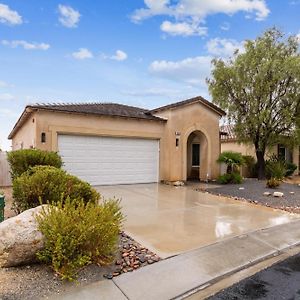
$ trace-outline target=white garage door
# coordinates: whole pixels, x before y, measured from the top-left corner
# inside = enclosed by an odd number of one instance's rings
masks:
[[[58,135],[58,148],[63,160],[65,169],[72,174],[77,176],[93,185],[118,184],[145,183],[158,182],[159,154],[159,140],[154,140],[131,138],[97,137],[91,136]]]

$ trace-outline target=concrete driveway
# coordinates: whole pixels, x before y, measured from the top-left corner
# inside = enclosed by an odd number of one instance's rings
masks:
[[[140,184],[136,185],[102,186],[95,187],[106,198],[115,197],[121,199],[122,208],[126,218],[124,228],[127,233],[144,246],[150,249],[163,258],[168,257],[211,244],[227,238],[289,222],[298,216],[277,210],[210,194],[196,191],[191,187],[175,187],[159,184]]]

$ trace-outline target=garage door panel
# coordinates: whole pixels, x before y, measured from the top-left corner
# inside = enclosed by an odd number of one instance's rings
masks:
[[[159,155],[159,140],[124,138],[101,137],[63,135],[58,135],[58,148],[64,162],[64,168],[69,172],[95,185],[108,184],[145,183],[158,181]]]

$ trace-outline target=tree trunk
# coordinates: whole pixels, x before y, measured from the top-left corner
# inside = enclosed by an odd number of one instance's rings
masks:
[[[260,150],[256,150],[257,163],[258,173],[258,180],[264,180],[265,178],[265,166],[264,151]]]

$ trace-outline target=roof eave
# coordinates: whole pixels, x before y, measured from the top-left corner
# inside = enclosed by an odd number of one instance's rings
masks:
[[[35,110],[34,108],[30,106],[26,106],[24,110],[19,118],[15,124],[13,128],[8,137],[8,139],[10,139],[11,140],[17,132],[29,117],[34,110]]]
[[[149,111],[149,114],[151,114],[159,112],[164,110],[173,109],[184,106],[191,105],[195,103],[200,103],[212,110],[222,117],[226,115],[226,112],[224,111],[220,108],[211,103],[211,105],[207,104],[208,100],[205,99],[202,100],[202,97],[195,97],[193,101],[193,98],[191,99],[192,101],[180,104],[176,106],[177,105],[172,104],[166,105]],[[207,100],[205,101],[203,100]]]

